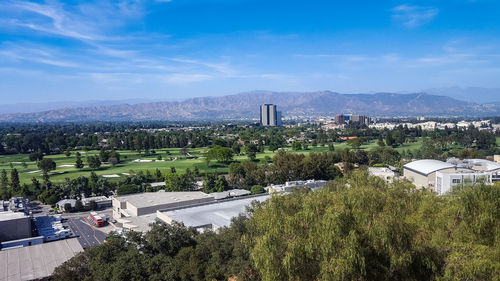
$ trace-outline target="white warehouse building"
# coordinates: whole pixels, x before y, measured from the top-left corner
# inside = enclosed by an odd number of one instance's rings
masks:
[[[404,177],[409,180],[419,189],[428,189],[436,192],[439,194],[443,194],[449,191],[455,186],[463,184],[472,184],[481,183],[492,184],[493,181],[496,181],[500,174],[500,165],[488,160],[480,159],[466,159],[462,160],[454,159],[450,159],[446,162],[429,159],[424,159],[411,162],[403,166]]]
[[[436,174],[436,182],[435,191],[440,195],[451,191],[453,187],[459,186],[465,184],[483,183],[488,184],[492,184],[492,177],[491,173],[485,172],[480,172],[472,171],[474,172],[467,171],[457,172],[445,173],[438,171]]]

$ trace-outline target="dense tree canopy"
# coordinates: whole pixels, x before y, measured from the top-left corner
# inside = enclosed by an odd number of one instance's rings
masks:
[[[191,229],[176,225],[154,224],[150,232],[144,235],[131,231],[124,237],[111,235],[103,245],[91,248],[71,259],[54,271],[55,280],[228,280],[359,280],[498,280],[500,272],[500,185],[479,185],[462,187],[445,196],[438,196],[431,192],[417,191],[404,181],[388,184],[379,178],[371,177],[359,170],[320,191],[310,192],[303,190],[288,195],[274,196],[264,203],[252,205],[249,209],[250,218],[243,216],[234,219],[231,227],[221,229],[218,234],[208,231],[201,234]]]

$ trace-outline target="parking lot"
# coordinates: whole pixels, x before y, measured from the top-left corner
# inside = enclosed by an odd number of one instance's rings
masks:
[[[79,217],[75,218],[68,218],[65,223],[69,226],[73,233],[77,238],[83,248],[87,248],[91,246],[95,246],[103,243],[107,235],[103,232],[89,223],[88,219],[85,217]]]

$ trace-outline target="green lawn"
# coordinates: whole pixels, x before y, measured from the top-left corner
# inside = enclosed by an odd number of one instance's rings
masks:
[[[113,181],[126,178],[125,173],[131,173],[148,170],[153,173],[157,168],[164,172],[170,170],[170,167],[175,167],[177,171],[183,172],[188,168],[194,169],[197,166],[201,173],[212,172],[227,173],[227,165],[214,162],[213,160],[208,168],[203,156],[207,149],[203,148],[190,149],[189,153],[197,159],[188,159],[180,154],[180,148],[156,150],[156,155],[146,156],[140,155],[134,151],[119,151],[121,158],[121,163],[115,166],[104,164],[100,169],[95,171],[97,175],[117,175],[121,178],[109,178]],[[29,155],[25,154],[18,154],[14,155],[6,155],[0,156],[0,170],[4,169],[10,174],[11,167],[16,168],[19,172],[21,183],[25,183],[30,184],[33,177],[37,178],[41,181],[41,173],[34,162],[29,161]],[[73,167],[60,167],[63,165],[74,165],[76,159],[74,151],[68,158],[62,154],[46,156],[56,161],[57,169],[52,173],[56,173],[50,177],[53,183],[63,183],[66,177],[72,179],[80,176],[89,176],[91,169],[86,167],[82,169],[77,169]],[[320,146],[314,147],[310,145],[308,150],[294,151],[289,147],[285,150],[294,153],[302,153],[307,154],[313,152],[319,152],[328,151],[328,146]],[[403,149],[416,149],[420,147],[421,143],[420,140],[418,143],[406,144],[395,149],[399,151]],[[377,142],[373,141],[361,146],[360,148],[368,151],[377,148]],[[257,153],[257,160],[265,158],[266,156],[273,157],[276,152],[267,150],[263,153]],[[344,142],[334,144],[336,151],[351,147]],[[155,161],[138,163],[133,161],[137,159],[144,160],[156,160],[158,155],[162,156],[164,162]],[[89,155],[95,155],[100,152],[96,151],[80,152],[85,163],[86,163],[85,157]],[[235,156],[235,161],[243,161],[247,160],[247,155]],[[26,168],[22,163],[26,163]]]

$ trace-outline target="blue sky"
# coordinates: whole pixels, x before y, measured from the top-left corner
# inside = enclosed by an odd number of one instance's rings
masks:
[[[428,88],[459,86],[500,87],[500,0],[364,1],[285,1],[191,0],[57,1],[33,1],[1,0],[0,5],[0,93],[3,103],[79,100],[110,100],[136,98],[167,100],[191,97],[223,95],[254,90],[297,91],[330,90],[345,93],[388,91],[409,92]]]

